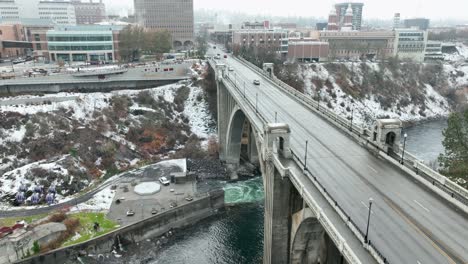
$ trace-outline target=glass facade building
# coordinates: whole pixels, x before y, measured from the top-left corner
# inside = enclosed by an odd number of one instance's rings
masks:
[[[85,26],[59,27],[48,31],[46,35],[50,59],[52,61],[62,60],[67,62],[74,61],[113,61],[117,60],[118,52],[118,32],[123,28],[120,26],[94,26]]]

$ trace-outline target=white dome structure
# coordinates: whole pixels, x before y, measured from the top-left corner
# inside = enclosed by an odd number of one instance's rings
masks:
[[[142,182],[134,187],[134,192],[139,195],[143,196],[146,195],[150,195],[158,193],[160,191],[161,187],[157,182]]]

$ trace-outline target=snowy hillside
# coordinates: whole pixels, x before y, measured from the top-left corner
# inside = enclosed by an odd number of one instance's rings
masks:
[[[42,186],[45,193],[50,186],[57,186],[57,200],[63,200],[65,197],[81,191],[103,177],[107,177],[135,166],[173,156],[184,155],[179,153],[188,145],[202,152],[209,136],[214,133],[214,124],[206,102],[203,89],[199,87],[175,84],[156,88],[141,90],[125,90],[106,93],[62,93],[39,96],[21,96],[2,98],[0,106],[0,197],[5,206],[13,201],[21,186],[25,186],[25,203],[29,204],[35,186]],[[31,99],[43,98],[41,103],[31,103]]]
[[[451,64],[432,64],[398,63],[389,64],[377,63],[366,63],[347,62],[343,63],[318,63],[303,65],[286,65],[276,73],[279,78],[308,95],[319,100],[324,107],[332,108],[336,112],[349,119],[353,114],[353,119],[356,123],[371,125],[376,118],[398,118],[403,121],[410,122],[433,118],[444,117],[448,115],[452,109],[454,103],[449,97],[455,89],[468,87],[468,66],[455,66]]]

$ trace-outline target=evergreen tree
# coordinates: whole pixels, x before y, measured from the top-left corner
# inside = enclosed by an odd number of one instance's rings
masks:
[[[441,172],[446,175],[452,178],[462,178],[468,181],[468,108],[463,113],[453,113],[449,116],[448,123],[448,127],[443,132],[444,137],[443,144],[445,148],[445,153],[439,156],[439,160],[441,167]]]
[[[33,242],[33,246],[32,251],[33,249],[34,254],[38,254],[40,251],[40,246],[37,240]]]

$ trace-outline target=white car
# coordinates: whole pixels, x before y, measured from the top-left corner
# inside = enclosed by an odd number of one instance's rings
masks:
[[[219,55],[216,55],[214,58],[218,60],[221,58]]]
[[[253,81],[253,84],[258,85],[260,85],[260,81],[256,79],[256,80]]]
[[[164,185],[169,185],[170,183],[170,182],[166,177],[163,177],[159,178],[160,183]]]
[[[228,67],[228,71],[233,71],[235,70],[231,67]]]

